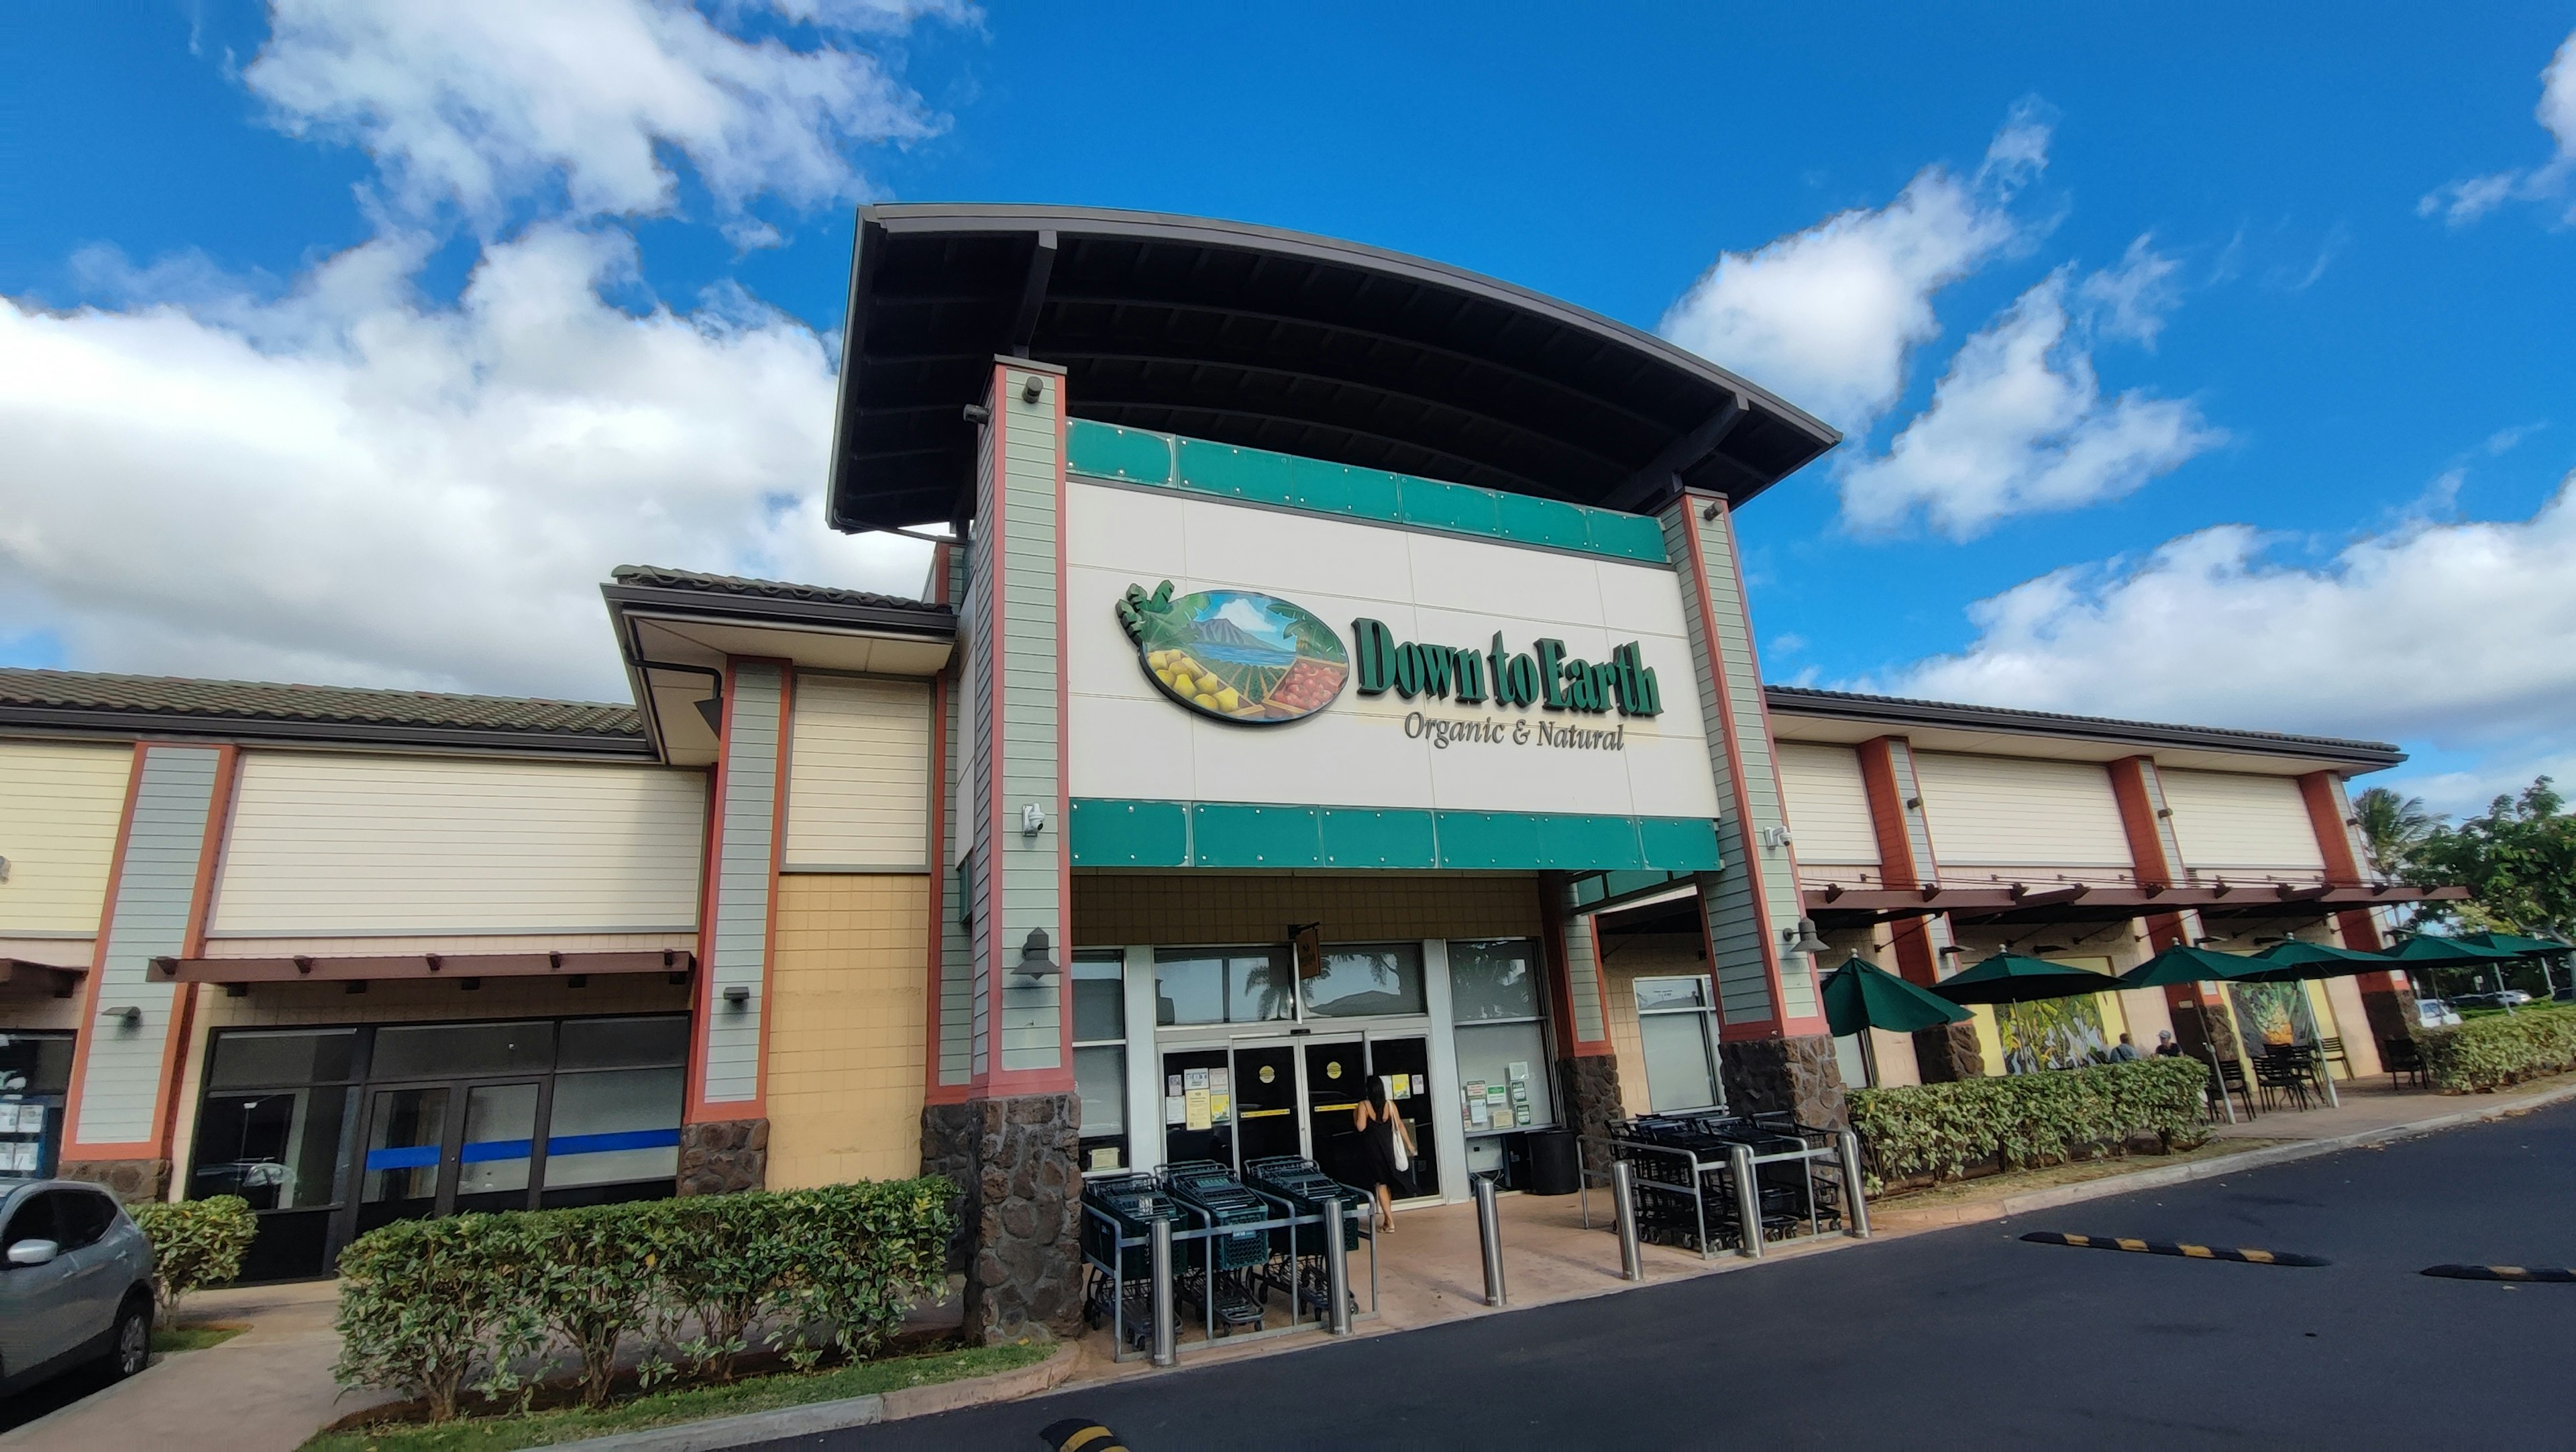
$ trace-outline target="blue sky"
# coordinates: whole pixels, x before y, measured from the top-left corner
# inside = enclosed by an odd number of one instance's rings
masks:
[[[2475,6],[2428,27],[2412,9],[2167,6],[2156,22],[2064,7],[1596,7],[1575,27],[1554,7],[905,6],[900,0],[781,0],[675,11],[640,0],[573,0],[510,24],[458,7],[203,3],[14,7],[0,49],[0,458],[0,661],[599,696],[619,689],[592,586],[625,558],[910,588],[908,547],[827,537],[816,511],[854,203],[865,198],[1058,201],[1226,216],[1348,237],[1485,271],[1673,336],[1849,427],[1846,446],[1748,509],[1742,527],[1773,679],[2403,741],[2412,783],[2455,810],[2536,771],[2576,769],[2576,523],[2548,511],[2576,462],[2570,154],[2576,152],[2576,61],[2549,72],[2576,14],[2537,6]]]

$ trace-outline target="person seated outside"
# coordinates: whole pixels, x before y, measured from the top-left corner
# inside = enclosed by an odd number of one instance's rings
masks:
[[[2175,1039],[2171,1030],[2159,1030],[2157,1046],[2153,1050],[2154,1057],[2177,1057],[2182,1055],[2183,1051]]]
[[[2118,1043],[2110,1050],[2109,1057],[2112,1062],[2132,1062],[2140,1060],[2142,1056],[2134,1046],[2130,1033],[2123,1032],[2119,1037]]]

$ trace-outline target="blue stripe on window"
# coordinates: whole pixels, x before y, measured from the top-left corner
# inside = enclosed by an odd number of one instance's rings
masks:
[[[435,1145],[428,1146],[398,1147],[371,1150],[366,1157],[365,1168],[370,1172],[427,1167],[437,1165],[441,1149]]]
[[[572,1155],[670,1147],[676,1147],[680,1141],[680,1131],[676,1126],[668,1128],[549,1137],[546,1151],[550,1158]]]
[[[533,1150],[533,1141],[528,1138],[502,1141],[468,1142],[462,1146],[460,1158],[462,1163],[473,1163],[530,1158]]]

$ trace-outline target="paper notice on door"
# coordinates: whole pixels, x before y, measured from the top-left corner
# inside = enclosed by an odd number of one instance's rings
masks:
[[[1230,1070],[1225,1067],[1214,1067],[1209,1070],[1209,1079],[1208,1086],[1213,1093],[1222,1094],[1230,1092]]]
[[[1184,1123],[1186,1115],[1185,1098],[1182,1094],[1172,1094],[1165,1097],[1165,1121],[1167,1125],[1180,1125]]]
[[[1210,1069],[1203,1067],[1186,1069],[1183,1076],[1184,1092],[1208,1090],[1212,1087],[1210,1081]]]
[[[1179,1074],[1166,1074],[1166,1096],[1176,1098],[1184,1092],[1183,1076]]]
[[[1207,1130],[1213,1124],[1210,1092],[1203,1087],[1186,1089],[1184,1097],[1185,1105],[1184,1122],[1187,1128],[1193,1130]],[[1204,1071],[1191,1071],[1198,1074]]]
[[[1412,1075],[1398,1073],[1389,1076],[1389,1096],[1394,1099],[1406,1099],[1412,1096]]]
[[[1211,1091],[1209,1096],[1210,1106],[1209,1112],[1212,1120],[1216,1122],[1227,1122],[1230,1114],[1230,1096],[1226,1093]]]
[[[1507,1065],[1507,1080],[1515,1084],[1526,1083],[1530,1077],[1530,1067],[1527,1061],[1515,1061]]]
[[[1475,1095],[1467,1100],[1467,1127],[1472,1130],[1480,1130],[1488,1127],[1490,1123],[1490,1112],[1488,1102],[1482,1095]]]

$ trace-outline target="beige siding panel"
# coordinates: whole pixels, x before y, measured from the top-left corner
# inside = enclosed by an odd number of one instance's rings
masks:
[[[767,1187],[778,1190],[919,1173],[928,995],[926,976],[929,880],[925,875],[798,875],[780,882],[766,1097],[769,1126]]]
[[[2236,773],[2159,769],[2163,790],[2185,865],[2194,870],[2251,869],[2321,873],[2325,863],[2295,778]]]
[[[924,683],[799,673],[795,694],[785,868],[806,871],[864,869],[922,871],[927,857],[928,688]]]
[[[8,880],[0,883],[0,936],[94,936],[101,924],[105,891],[134,755],[131,747],[78,744],[0,743],[0,855],[8,861]]]
[[[654,767],[281,753],[246,753],[219,884],[212,932],[227,937],[336,937],[685,931],[696,925],[706,786],[705,774]]]
[[[1878,865],[1879,851],[1857,752],[1842,746],[1783,742],[1778,747],[1782,787],[1797,858],[1802,866],[1837,865]]]
[[[1943,869],[1973,866],[2128,868],[2133,864],[2107,770],[2098,764],[1918,751],[1915,756],[1917,778],[1936,858]]]

